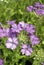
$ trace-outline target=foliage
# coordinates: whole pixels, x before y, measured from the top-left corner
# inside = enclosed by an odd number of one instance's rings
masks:
[[[34,51],[31,56],[28,57],[24,55],[21,55],[20,50],[20,49],[18,46],[17,49],[12,51],[13,50],[8,49],[5,47],[6,39],[7,38],[0,39],[0,58],[3,58],[4,60],[4,65],[27,65],[25,64],[27,60],[31,62],[32,64],[33,65],[41,65],[42,62],[44,62],[44,16],[39,16],[34,12],[27,12],[26,6],[27,8],[28,5],[32,5],[36,2],[39,2],[43,4],[44,4],[44,0],[4,0],[2,1],[0,0],[0,23],[1,21],[6,28],[6,22],[9,20],[16,20],[16,24],[17,23],[20,21],[25,21],[26,22],[34,25],[36,29],[36,33],[35,33],[40,39],[40,44],[37,45],[33,47]]]

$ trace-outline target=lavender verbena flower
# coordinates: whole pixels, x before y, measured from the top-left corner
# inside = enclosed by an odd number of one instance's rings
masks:
[[[42,10],[41,14],[44,15],[44,10]]]
[[[2,38],[6,36],[5,29],[0,29],[0,38]]]
[[[7,23],[10,27],[9,30],[10,28],[12,32],[20,33],[19,32],[19,30],[17,24],[16,25],[15,21],[7,21]]]
[[[42,5],[38,2],[36,2],[35,5],[35,7],[40,7]]]
[[[44,8],[44,4],[43,6],[40,2],[36,2],[35,5],[36,8],[40,8],[40,9]]]
[[[19,33],[19,31],[18,27],[16,23],[15,22],[12,26],[12,28],[11,28],[13,32]]]
[[[0,65],[4,65],[4,61],[0,58]]]
[[[7,37],[11,37],[12,38],[18,35],[17,34],[15,31],[13,33],[14,28],[13,31],[11,28],[7,28],[6,31],[6,33]]]
[[[27,11],[28,11],[32,12],[33,10],[33,6],[29,6],[27,7]]]
[[[10,27],[6,29],[6,33],[8,37],[14,37],[18,35],[16,34],[20,32],[19,31],[17,24],[13,21],[10,21],[10,24],[9,22],[7,23],[11,26]]]
[[[6,36],[6,29],[3,28],[1,22],[0,25],[0,38],[2,38]]]
[[[38,37],[34,35],[30,35],[30,40],[32,44],[32,46],[40,43],[39,38]]]
[[[31,46],[27,44],[23,44],[22,46],[21,53],[26,55],[27,56],[31,55],[33,51],[34,50],[30,47]]]
[[[18,44],[18,39],[15,37],[11,38],[8,38],[7,42],[6,43],[6,47],[11,49],[12,50],[16,49],[16,48]]]
[[[41,10],[35,10],[35,12],[39,15],[44,15],[44,10],[40,9]]]
[[[25,27],[25,23],[26,22],[22,21],[18,23],[18,28],[20,31],[24,29]]]
[[[44,8],[44,5],[42,3],[41,8]]]
[[[8,26],[9,25],[12,25],[16,22],[14,21],[7,21]]]
[[[33,34],[35,31],[35,27],[31,24],[24,23],[24,21],[20,22],[19,21],[18,28],[21,32],[21,30],[26,30],[28,33]]]
[[[30,25],[26,26],[26,29],[25,29],[29,34],[33,34],[35,32],[35,28],[32,24],[28,24]]]
[[[35,10],[36,14],[41,15],[42,14],[42,10]]]
[[[8,37],[8,40],[7,39],[6,46],[8,48],[12,49],[12,50],[15,49],[18,43],[18,41],[20,42],[20,41],[22,41],[22,43],[28,43],[29,42],[29,40],[31,41],[32,45],[38,44],[39,43],[39,38],[34,35],[34,32],[35,32],[35,27],[31,24],[26,23],[23,21],[18,23],[18,25],[15,23],[11,25],[12,27],[6,29],[6,33]],[[25,34],[26,32],[28,33],[26,35],[24,35],[24,32],[23,31],[25,31]],[[28,52],[27,50],[25,54]],[[20,36],[20,38],[18,36]],[[22,37],[23,35],[24,37]],[[13,41],[13,39],[15,40]],[[21,34],[22,31],[22,34]],[[29,39],[29,40],[26,39]],[[14,41],[16,41],[14,42]],[[17,42],[17,44],[16,43]],[[12,22],[11,22],[12,23]],[[27,36],[26,35],[27,35]],[[25,36],[26,36],[26,37]],[[26,40],[27,40],[27,41]],[[30,54],[31,54],[31,53]]]
[[[34,6],[28,6],[27,9],[29,12],[35,11],[34,12],[39,15],[44,15],[44,5],[38,2],[36,2]]]

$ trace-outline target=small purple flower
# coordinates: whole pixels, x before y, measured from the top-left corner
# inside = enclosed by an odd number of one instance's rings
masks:
[[[44,8],[44,5],[39,3],[40,2],[36,2],[35,5],[36,8],[40,8],[40,9]]]
[[[14,21],[7,21],[8,26],[9,25],[12,25],[16,22]]]
[[[18,44],[18,39],[15,37],[11,38],[8,38],[7,42],[6,43],[6,47],[12,49],[12,50],[16,49],[16,48]]]
[[[13,32],[19,33],[19,31],[18,27],[16,23],[14,23],[11,28],[12,29],[12,33]]]
[[[44,10],[41,9],[39,10],[34,11],[39,15],[44,15]]]
[[[41,13],[42,13],[43,16],[44,14],[44,10],[43,9]]]
[[[2,38],[6,36],[6,29],[3,28],[1,22],[0,25],[0,38]]]
[[[36,2],[35,5],[35,7],[40,7],[42,5],[38,2]]]
[[[42,14],[42,10],[35,10],[36,14],[41,15]]]
[[[6,36],[5,29],[0,29],[0,38],[2,38]]]
[[[33,10],[33,6],[29,6],[27,7],[27,11],[28,11],[32,12]]]
[[[30,12],[34,11],[36,14],[40,15],[44,15],[44,5],[39,3],[40,2],[36,2],[34,6],[31,6],[27,7],[27,10]]]
[[[31,55],[33,51],[34,50],[30,47],[31,46],[27,44],[23,44],[22,46],[21,53],[26,55],[27,56]]]
[[[44,5],[41,5],[41,8],[44,8]]]
[[[7,28],[6,31],[6,36],[9,37],[15,37],[16,35],[15,31],[14,33],[13,30],[11,28]]]
[[[9,29],[6,30],[9,31],[11,30],[11,32],[16,33],[14,32],[19,33],[19,30],[17,24],[16,25],[15,21],[9,21],[6,23],[10,26]]]
[[[24,29],[25,27],[25,23],[26,22],[22,21],[18,23],[18,28],[20,31]]]
[[[28,24],[30,25],[26,26],[26,31],[31,34],[33,34],[35,32],[35,28],[32,24]]]
[[[32,44],[32,46],[40,43],[39,38],[37,36],[33,35],[31,35],[30,38],[30,40]]]
[[[0,65],[4,65],[4,61],[0,58]]]

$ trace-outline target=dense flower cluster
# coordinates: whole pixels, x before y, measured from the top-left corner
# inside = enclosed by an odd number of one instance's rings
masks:
[[[29,6],[28,5],[27,10],[31,12],[34,11],[39,15],[44,15],[44,5],[39,3],[40,2],[36,2],[34,6]]]
[[[17,46],[18,46],[19,40],[24,42],[22,42],[21,47],[22,49],[21,49],[22,54],[25,54],[25,55],[31,55],[31,54],[33,50],[32,50],[32,46],[34,46],[35,44],[38,44],[40,41],[39,41],[39,38],[37,36],[36,37],[34,33],[35,33],[35,27],[32,24],[25,23],[24,21],[20,22],[18,24],[15,23],[15,21],[9,21],[7,22],[7,25],[9,25],[9,27],[5,29],[4,29],[4,32],[3,32],[3,28],[1,28],[2,26],[0,25],[0,28],[2,31],[0,31],[0,33],[1,35],[0,35],[0,38],[6,37],[5,36],[7,36],[8,40],[6,41],[6,44],[5,44],[7,48],[10,48],[12,50],[16,49]],[[20,35],[20,33],[22,33],[22,31],[26,31],[27,34],[29,34],[26,36],[26,33],[25,36],[21,34],[21,36],[20,37],[21,39],[19,39],[19,37],[18,37]],[[26,40],[30,40],[30,42],[25,42]],[[26,37],[29,37],[29,39],[27,38]],[[31,45],[31,47],[30,46]],[[24,33],[23,33],[24,34]],[[26,36],[26,37],[25,37]],[[31,44],[30,44],[31,43]],[[28,45],[29,45],[29,46]],[[25,48],[26,47],[26,48]]]
[[[0,61],[0,65],[4,65],[4,62],[1,58]]]

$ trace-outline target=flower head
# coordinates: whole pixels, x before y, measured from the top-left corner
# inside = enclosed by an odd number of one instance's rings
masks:
[[[35,10],[35,12],[39,15],[44,15],[44,10],[40,9],[41,10]]]
[[[38,2],[36,2],[35,5],[35,7],[40,7],[42,5]]]
[[[6,47],[12,49],[12,50],[16,49],[16,48],[18,44],[18,39],[15,37],[11,38],[8,38],[7,42],[6,43]]]
[[[9,25],[12,25],[16,22],[14,21],[7,21],[8,26]]]
[[[27,6],[27,11],[28,11],[32,12],[33,10],[33,6],[29,6],[28,8]]]
[[[30,24],[26,27],[26,31],[30,34],[33,34],[35,31],[35,27],[31,24]]]
[[[37,36],[33,35],[31,35],[30,38],[30,40],[32,44],[32,46],[40,43],[39,38]]]
[[[28,6],[27,9],[29,12],[35,11],[34,12],[39,15],[44,15],[44,5],[38,2],[36,2],[34,6]]]
[[[31,55],[33,51],[34,50],[30,47],[31,46],[27,44],[23,44],[22,46],[21,53],[26,55],[27,56]]]

